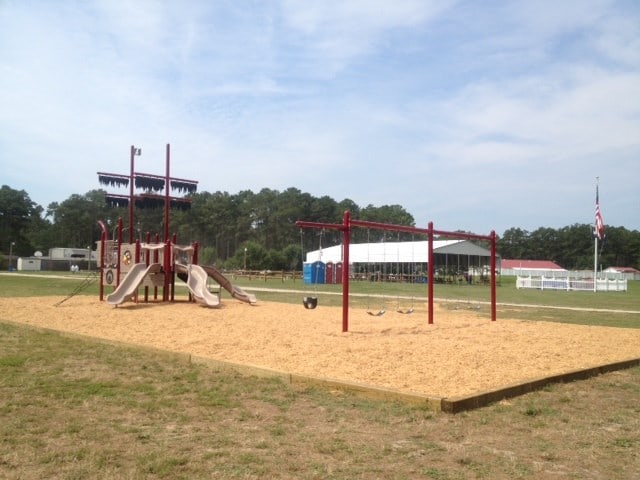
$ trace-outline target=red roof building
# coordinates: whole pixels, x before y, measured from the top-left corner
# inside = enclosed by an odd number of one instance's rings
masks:
[[[610,267],[605,270],[605,272],[611,272],[620,274],[625,278],[629,280],[640,280],[640,271],[634,268],[630,267],[621,267],[615,266],[617,267]]]
[[[535,260],[513,259],[502,259],[501,261],[500,270],[502,275],[519,275],[524,276],[528,275],[541,276],[552,276],[559,273],[567,272],[567,270],[561,267],[552,261],[546,260]]]

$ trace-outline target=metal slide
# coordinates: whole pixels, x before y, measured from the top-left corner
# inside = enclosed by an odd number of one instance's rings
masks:
[[[160,263],[154,263],[148,266],[143,263],[138,263],[133,265],[123,280],[113,293],[112,293],[106,297],[106,302],[111,305],[118,305],[131,300],[135,295],[139,286],[147,275],[160,272],[162,267]]]
[[[232,297],[243,302],[253,305],[257,303],[257,300],[255,295],[247,293],[242,289],[231,284],[231,283],[219,270],[212,266],[201,266],[200,268],[209,276],[215,280],[219,285],[230,293]]]
[[[199,265],[189,265],[187,268],[188,274],[187,285],[196,302],[211,307],[219,306],[220,301],[218,296],[211,293],[207,287],[207,274]]]

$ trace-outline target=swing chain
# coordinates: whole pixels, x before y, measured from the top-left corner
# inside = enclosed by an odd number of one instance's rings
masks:
[[[318,302],[317,294],[313,296],[304,295],[303,300],[303,306],[307,309],[316,309]],[[300,231],[301,243],[301,264],[303,272],[303,285],[305,284],[304,279],[304,247],[303,230],[301,227]],[[317,291],[318,270],[316,267],[316,276],[314,286],[314,291],[318,292]],[[321,254],[321,241],[322,231],[320,237],[320,256]]]

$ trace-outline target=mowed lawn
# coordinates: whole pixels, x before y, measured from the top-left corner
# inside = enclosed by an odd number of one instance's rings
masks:
[[[640,479],[640,368],[632,368],[573,383],[553,385],[542,390],[462,414],[449,415],[399,403],[365,400],[342,392],[292,388],[277,380],[247,377],[194,364],[168,354],[66,336],[2,322],[0,314],[0,479],[34,478],[316,478],[329,479],[378,478],[401,479],[427,478],[438,479],[588,478]],[[42,294],[64,296],[73,292],[83,279],[66,280],[0,275],[0,313],[3,296]],[[621,327],[638,327],[640,314],[580,311],[542,308],[544,315],[566,315],[566,321],[591,323],[593,318]],[[636,281],[626,294],[589,294],[603,310],[640,311]],[[528,292],[522,303],[531,304],[540,295],[540,305],[587,308],[560,292]],[[536,318],[536,308],[508,307]],[[456,301],[473,302],[476,292],[469,291]],[[80,292],[95,294],[95,283]]]

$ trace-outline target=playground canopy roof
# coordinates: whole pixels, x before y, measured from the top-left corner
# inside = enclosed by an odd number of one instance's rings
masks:
[[[350,244],[349,254],[351,263],[420,263],[424,264],[428,263],[428,241],[415,241],[413,242],[389,242]],[[492,252],[467,240],[434,240],[433,245],[434,254],[445,254],[490,257]],[[319,260],[325,263],[331,262],[336,263],[342,261],[342,244],[306,253],[305,263],[312,263]]]

